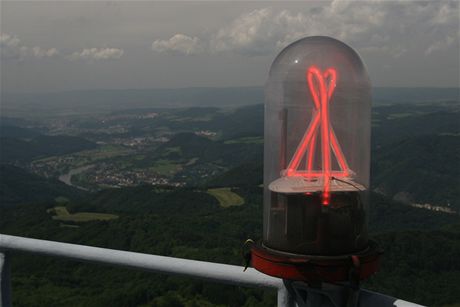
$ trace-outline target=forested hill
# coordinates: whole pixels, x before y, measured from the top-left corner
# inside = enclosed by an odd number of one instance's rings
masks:
[[[53,219],[53,214],[48,210],[57,204],[22,206],[3,210],[0,219],[0,228],[3,233],[169,256],[242,265],[241,247],[246,238],[260,239],[262,232],[262,189],[258,187],[235,187],[230,190],[244,198],[244,205],[224,207],[204,189],[144,187],[104,190],[84,201],[67,205],[70,213],[89,212],[111,213],[119,218],[106,221],[73,222],[69,220],[62,222]],[[13,266],[13,300],[23,306],[35,302],[48,306],[76,305],[95,306],[136,306],[141,305],[176,306],[270,306],[275,304],[275,292],[217,285],[192,280],[75,263],[38,257],[15,256]],[[369,223],[373,236],[385,250],[382,270],[363,286],[400,298],[432,306],[439,306],[460,301],[460,267],[457,260],[460,255],[460,236],[458,217],[442,213],[409,207],[379,195],[372,195],[372,207]],[[432,291],[439,287],[440,291]]]
[[[380,147],[374,151],[372,170],[372,178],[374,187],[386,195],[398,195],[402,197],[406,197],[408,202],[414,202],[447,205],[460,209],[460,179],[459,175],[460,169],[459,163],[460,159],[460,137],[453,135],[423,135],[409,138]]]
[[[21,204],[54,203],[56,198],[61,197],[68,198],[76,200],[83,196],[84,192],[68,186],[54,179],[47,179],[30,173],[20,168],[10,165],[4,164],[0,164],[0,210],[4,210],[5,207]]]
[[[36,159],[52,156],[67,154],[74,152],[96,148],[96,144],[83,138],[71,136],[56,136],[38,135],[31,138],[4,137],[0,137],[0,141],[1,145],[0,150],[0,163],[29,162]]]
[[[1,120],[0,121],[0,137],[5,138],[14,138],[27,139],[36,137],[42,134],[36,129],[25,128],[12,125],[7,125],[9,124],[3,123],[8,120],[3,119]]]

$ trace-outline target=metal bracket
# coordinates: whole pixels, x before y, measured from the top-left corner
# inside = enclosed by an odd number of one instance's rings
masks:
[[[327,307],[341,307],[345,306],[350,307],[357,307],[359,295],[359,289],[353,289],[346,284],[341,285],[337,284],[322,283],[317,287],[311,286],[304,282],[284,280],[284,283],[290,294],[292,296],[299,307],[314,307],[318,306]]]
[[[0,251],[0,307],[8,307],[12,306],[11,299],[10,268],[8,255],[7,254]]]

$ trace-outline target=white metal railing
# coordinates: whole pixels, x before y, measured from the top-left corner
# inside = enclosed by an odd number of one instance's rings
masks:
[[[250,268],[245,271],[239,266],[191,260],[109,249],[51,241],[27,238],[0,234],[0,307],[11,307],[10,270],[9,262],[12,253],[21,252],[30,253],[39,255],[70,259],[79,261],[119,266],[159,273],[192,277],[214,282],[242,286],[252,287],[273,288],[278,291],[278,306],[296,306],[286,286],[286,282],[280,279],[269,276]],[[421,306],[362,289],[359,295],[359,306],[386,307]],[[308,303],[304,306],[334,306],[324,302],[317,305],[311,305],[314,303]]]

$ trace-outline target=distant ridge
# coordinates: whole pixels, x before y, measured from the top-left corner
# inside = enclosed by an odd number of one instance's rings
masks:
[[[44,112],[48,115],[72,115],[102,112],[107,112],[126,109],[154,108],[201,107],[236,107],[246,105],[262,104],[264,100],[264,94],[263,87],[221,87],[217,88],[206,87],[168,89],[140,89],[88,90],[67,91],[50,93],[3,93],[1,110],[3,116],[18,116],[22,115],[27,117],[33,114],[37,116]],[[374,87],[373,96],[374,105],[389,103],[415,103],[439,101],[459,101],[459,88],[438,88],[428,87],[412,88]]]
[[[29,111],[50,113],[54,115],[70,115],[113,111],[127,109],[152,108],[205,107],[236,107],[263,103],[263,92],[261,87],[237,87],[233,88],[192,88],[170,89],[146,89],[106,90],[90,90],[29,94],[4,94],[2,106],[2,113],[6,116],[28,115]]]
[[[403,103],[408,102],[412,103],[416,102],[418,103],[438,101],[460,101],[460,88],[450,87],[443,88],[433,87],[373,87],[373,100],[374,104],[383,103]]]
[[[0,137],[0,141],[1,145],[0,150],[0,162],[3,163],[28,162],[34,159],[42,158],[50,156],[69,154],[69,153],[92,149],[98,146],[92,142],[80,137],[61,135],[54,136],[42,135],[38,135],[26,140],[14,137]]]

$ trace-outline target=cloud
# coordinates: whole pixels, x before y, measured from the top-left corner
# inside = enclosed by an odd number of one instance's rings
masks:
[[[182,34],[177,34],[166,40],[155,40],[152,44],[152,50],[162,53],[172,53],[188,55],[192,55],[197,54],[204,51],[200,41],[197,37],[192,37]]]
[[[6,33],[0,33],[0,46],[3,47],[10,47],[15,48],[19,46],[20,40],[16,37]]]
[[[22,61],[29,59],[35,59],[54,58],[61,55],[60,51],[56,48],[44,48],[37,46],[31,47],[23,44],[20,39],[13,35],[5,33],[0,33],[0,50],[3,59]],[[72,60],[98,60],[119,59],[124,53],[123,49],[113,48],[87,48],[77,52],[69,53],[62,58]]]
[[[430,20],[430,23],[436,25],[444,25],[449,24],[453,22],[457,22],[458,23],[459,16],[458,7],[458,3],[448,2],[443,2],[442,4],[441,2],[439,9],[435,11],[435,13]]]
[[[211,41],[211,50],[219,52],[235,51],[239,53],[254,55],[263,54],[275,47],[286,34],[286,30],[281,27],[296,23],[291,21],[296,16],[292,16],[286,11],[281,11],[278,15],[270,8],[265,8],[243,14],[236,19],[229,25],[220,29]],[[297,14],[297,18],[301,23],[305,16],[301,14]],[[290,29],[294,32],[297,30],[295,25]],[[278,20],[271,20],[275,18]]]
[[[21,42],[16,36],[6,33],[0,33],[0,50],[3,58],[8,59],[13,59],[21,61],[27,58],[39,58],[37,59],[46,58],[50,58],[55,57],[59,55],[59,51],[55,48],[45,49],[38,46],[30,47],[23,44]]]
[[[123,49],[113,48],[89,48],[76,52],[72,53],[68,58],[72,60],[99,60],[118,59],[124,54],[124,50]]]
[[[53,57],[58,55],[59,53],[57,49],[56,48],[44,49],[36,46],[32,48],[28,51],[35,57],[38,58],[49,57]]]
[[[335,37],[351,44],[360,51],[378,54],[384,54],[394,58],[400,57],[407,54],[409,50],[421,50],[416,44],[423,43],[427,55],[452,45],[453,41],[458,40],[458,3],[450,2],[412,2],[374,1],[370,6],[358,1],[333,1],[326,3],[318,3],[299,11],[281,10],[268,7],[254,10],[242,14],[226,25],[205,37],[187,36],[183,34],[177,34],[167,40],[156,40],[152,46],[152,50],[160,52],[173,52],[189,55],[201,53],[232,53],[252,56],[272,54],[294,41],[305,36],[324,35]],[[448,39],[438,39],[447,35]]]
[[[452,36],[447,35],[443,40],[436,41],[425,50],[425,55],[429,55],[437,51],[446,49],[450,46],[451,46],[455,40],[456,39]]]

